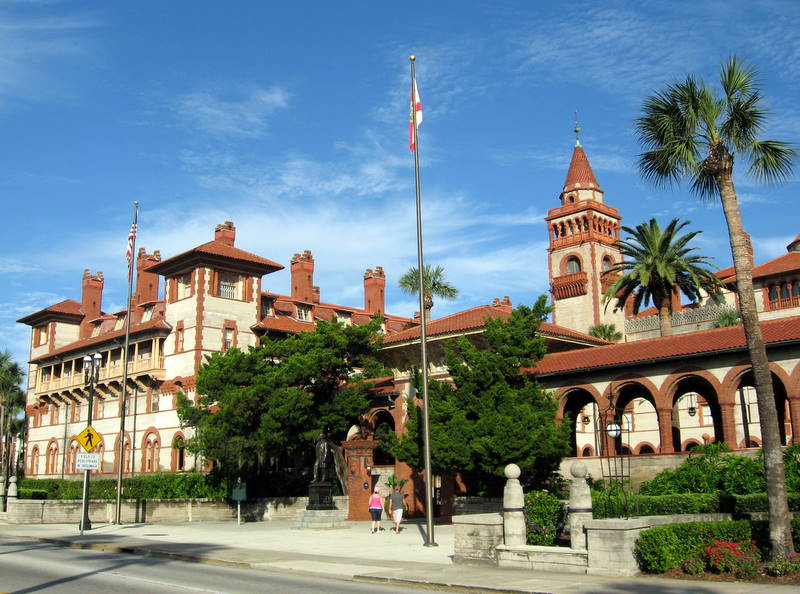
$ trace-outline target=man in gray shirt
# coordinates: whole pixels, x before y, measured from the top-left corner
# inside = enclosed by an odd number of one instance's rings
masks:
[[[405,495],[401,493],[399,487],[395,487],[389,497],[389,510],[395,525],[394,531],[399,534],[401,529],[400,526],[402,520],[403,510],[403,504]]]

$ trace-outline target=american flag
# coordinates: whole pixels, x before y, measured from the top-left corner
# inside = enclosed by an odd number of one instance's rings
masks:
[[[134,222],[131,227],[129,232],[126,253],[126,259],[130,270],[132,263],[133,251],[136,234],[137,226]]]

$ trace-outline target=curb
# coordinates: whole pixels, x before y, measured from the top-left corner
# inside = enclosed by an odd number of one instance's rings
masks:
[[[453,591],[474,592],[487,592],[501,594],[552,594],[552,592],[536,590],[526,590],[469,585],[402,578],[385,577],[364,575],[353,575],[353,581],[397,585],[403,585],[441,589],[445,589]]]

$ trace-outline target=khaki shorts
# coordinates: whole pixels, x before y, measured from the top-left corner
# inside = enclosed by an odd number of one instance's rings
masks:
[[[401,522],[403,513],[403,509],[396,509],[392,511],[393,522],[397,523]]]

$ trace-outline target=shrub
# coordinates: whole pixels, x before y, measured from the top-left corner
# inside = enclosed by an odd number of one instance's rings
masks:
[[[706,567],[706,563],[704,559],[700,557],[693,557],[683,562],[683,571],[690,575],[696,575],[702,573]]]
[[[708,522],[696,522],[655,527],[642,532],[636,545],[636,553],[644,571],[660,573],[679,566],[689,559],[703,554],[704,547],[715,540],[739,542],[752,539],[750,522],[743,520],[738,521]]]
[[[800,572],[800,553],[791,553],[791,554],[777,558],[767,565],[766,570],[766,574],[776,577],[790,575],[796,572]]]
[[[40,489],[20,488],[18,490],[18,498],[21,499],[42,500],[46,500],[48,495],[47,490]]]
[[[122,479],[123,497],[131,499],[177,499],[200,498],[220,498],[228,496],[227,487],[224,483],[219,483],[210,475],[198,473],[166,473],[141,475]],[[20,489],[38,490],[45,491],[47,499],[58,499],[62,500],[81,499],[83,491],[82,481],[55,479],[32,479],[26,478],[21,481]],[[116,479],[98,479],[92,478],[89,487],[89,498],[94,499],[116,499]]]
[[[735,542],[715,540],[704,549],[708,567],[717,573],[732,573],[744,579],[754,577],[760,557],[760,553],[752,541]]]
[[[626,495],[613,495],[606,492],[592,492],[594,518],[611,518],[629,516],[633,517],[641,516],[702,513],[717,513],[720,509],[720,499],[718,495],[697,493],[677,494],[658,496],[630,493]]]
[[[524,494],[527,544],[532,545],[553,545],[563,525],[566,514],[566,510],[561,501],[556,496],[544,491],[535,491]]]

